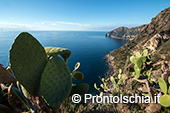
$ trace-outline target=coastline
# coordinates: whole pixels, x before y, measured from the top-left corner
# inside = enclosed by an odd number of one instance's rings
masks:
[[[112,36],[105,36],[109,38],[120,39],[127,40],[131,40],[131,38],[122,37]]]
[[[105,75],[106,78],[109,77],[109,76],[114,74],[114,67],[113,69],[114,60],[113,62],[114,57],[110,55],[110,52],[104,56],[104,60],[106,63],[108,67],[108,69],[106,73],[106,77]]]

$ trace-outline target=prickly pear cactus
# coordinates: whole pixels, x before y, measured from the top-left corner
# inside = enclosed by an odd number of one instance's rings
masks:
[[[158,78],[158,82],[160,89],[161,87],[162,92],[166,94],[167,92],[167,85],[163,78],[159,77],[161,78]]]
[[[12,45],[11,49],[10,50],[10,60],[11,68],[13,72],[14,75],[17,79],[25,88],[30,94],[35,95],[39,88],[40,81],[41,75],[46,64],[47,60],[47,56],[44,49],[40,43],[31,35],[28,33],[24,32],[20,34],[19,34]]]
[[[160,99],[159,101],[161,105],[165,107],[169,107],[170,105],[170,95],[164,94]]]
[[[159,101],[161,105],[165,107],[169,107],[170,105],[170,92],[168,88],[168,90],[169,96],[167,93],[167,85],[163,78],[159,77],[161,78],[158,78],[158,82],[159,86],[160,87],[162,92],[164,93],[160,99]],[[169,77],[167,78],[169,79]],[[167,81],[169,82],[169,80]],[[169,86],[169,88],[170,88],[170,87]]]
[[[40,85],[40,91],[42,96],[49,106],[54,107],[55,107],[63,101],[70,93],[72,85],[72,79],[70,73],[70,71],[67,65],[66,64],[60,57],[56,56],[51,56],[43,72]]]

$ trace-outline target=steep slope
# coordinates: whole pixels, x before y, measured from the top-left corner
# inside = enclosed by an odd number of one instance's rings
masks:
[[[116,71],[120,68],[124,68],[124,67],[127,57],[133,55],[136,51],[140,51],[140,53],[143,49],[147,48],[151,54],[151,57],[153,61],[158,61],[162,59],[168,60],[169,62],[170,58],[170,36],[170,8],[168,8],[163,11],[159,13],[156,17],[152,18],[151,23],[145,26],[144,27],[140,33],[138,33],[136,37],[132,40],[131,40],[126,44],[120,48],[113,51],[109,53],[106,57],[106,58],[109,62],[109,66],[114,68],[114,71]]]
[[[111,31],[105,34],[107,35],[104,36],[108,37],[122,39],[131,39],[135,37],[146,25],[141,25],[141,26],[130,28],[124,27],[120,27]]]
[[[146,94],[150,97],[152,102],[149,102],[149,104],[143,104],[137,103],[132,105],[124,104],[120,104],[114,108],[119,112],[130,112],[130,113],[135,111],[140,112],[154,113],[156,112],[160,113],[165,112],[170,113],[169,107],[170,105],[168,98],[163,98],[167,91],[163,92],[163,88],[167,89],[165,84],[169,84],[168,80],[170,75],[170,8],[167,8],[152,19],[150,23],[144,27],[142,31],[137,34],[136,37],[131,40],[126,44],[120,48],[113,51],[106,55],[106,59],[109,65],[110,69],[108,74],[105,78],[106,83],[103,84],[109,84],[106,90],[102,91],[107,93],[110,92],[114,95],[124,94],[127,95],[134,95],[136,94],[141,95]],[[160,98],[163,100],[159,103],[153,103],[153,95],[160,94]],[[165,86],[162,86],[162,81],[164,81]],[[166,104],[169,104],[168,106],[164,105],[166,100]],[[146,50],[143,52],[144,49],[148,49]],[[143,55],[147,55],[147,57]],[[170,94],[168,91],[168,95]]]

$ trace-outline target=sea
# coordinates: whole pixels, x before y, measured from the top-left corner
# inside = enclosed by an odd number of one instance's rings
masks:
[[[35,37],[41,43],[43,47],[54,46],[52,47],[57,47],[66,48],[72,51],[72,53],[69,59],[68,60],[68,66],[69,66],[71,73],[74,68],[76,62],[80,62],[81,65],[78,71],[82,72],[84,74],[84,78],[82,81],[78,81],[73,79],[73,83],[75,84],[88,83],[90,87],[88,93],[92,94],[96,94],[100,93],[94,88],[94,83],[95,83],[99,86],[101,82],[100,78],[104,78],[105,75],[108,69],[108,68],[105,61],[104,60],[104,56],[111,51],[120,47],[127,43],[127,40],[117,39],[116,39],[105,37],[106,32],[104,31],[53,31],[27,31]],[[9,65],[9,51],[11,46],[14,41],[14,40],[21,31],[0,31],[0,64],[3,64],[4,66],[5,67]]]

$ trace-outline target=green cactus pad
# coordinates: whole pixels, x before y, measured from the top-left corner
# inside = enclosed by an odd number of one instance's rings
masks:
[[[20,92],[22,92],[24,96],[28,99],[29,99],[30,94],[29,93],[19,82],[18,80],[17,82],[17,86]]]
[[[73,77],[73,78],[79,81],[84,79],[84,75],[80,72],[75,71],[75,73],[74,71],[72,75]]]
[[[70,93],[72,86],[72,79],[70,73],[70,71],[67,65],[66,64],[60,57],[56,56],[51,56],[47,64],[44,69],[41,80],[40,85],[40,91],[42,96],[49,106],[54,107],[55,107],[63,101]]]
[[[122,74],[122,69],[119,69],[119,74]]]
[[[159,86],[164,94],[168,93],[167,92],[167,85],[163,78],[159,77],[161,78],[158,78],[158,82]]]
[[[112,77],[111,75],[110,80],[113,84],[116,84],[116,82],[113,76]]]
[[[78,70],[80,66],[80,62],[77,62],[74,68],[73,72]]]
[[[88,89],[89,89],[89,85],[87,84],[78,84],[80,85],[73,86],[71,91],[70,95],[76,94],[85,95],[83,94],[87,93]]]
[[[168,89],[168,93],[170,96],[170,85]]]
[[[136,78],[139,78],[140,77],[140,73],[141,71],[136,64],[134,67],[135,72],[136,76],[135,74]]]
[[[122,74],[119,73],[118,75],[118,79],[121,79],[122,75]]]
[[[130,60],[134,65],[136,61],[136,59],[133,55],[132,57],[131,55]]]
[[[24,96],[28,99],[29,99],[30,94],[29,93],[21,84],[21,89]]]
[[[100,84],[100,87],[104,89],[104,85],[102,84]]]
[[[143,64],[146,60],[146,58],[145,57],[141,57],[136,60],[136,65],[137,63],[138,68],[141,68]]]
[[[141,56],[140,52],[136,52],[135,54],[137,58],[141,57]]]
[[[46,64],[47,60],[47,56],[44,49],[40,43],[31,35],[28,33],[24,32],[20,34],[19,34],[12,45],[11,49],[10,50],[10,60],[11,68],[16,78],[26,89],[30,94],[35,95],[39,88],[40,81],[41,75]]]
[[[101,79],[104,84],[106,82],[105,79],[105,78],[103,78]]]
[[[138,59],[141,59],[144,64],[146,61],[146,57],[144,56],[143,56]]]
[[[97,87],[96,83],[94,83],[94,87],[96,90],[100,90],[101,89]]]
[[[27,108],[29,111],[31,107],[31,105],[29,103],[18,89],[14,87],[11,87],[11,89],[14,93],[24,104]]]
[[[147,65],[149,65],[153,62],[151,61],[146,62]]]
[[[161,105],[165,107],[169,107],[170,105],[170,95],[165,94],[165,95],[162,96],[159,101]]]
[[[148,50],[146,49],[144,50],[143,51],[143,56],[148,56]]]
[[[52,56],[51,55],[57,56],[55,55],[61,55],[66,61],[68,59],[71,54],[71,51],[67,49],[63,48],[55,47],[45,47],[45,50],[47,54],[48,55]]]
[[[168,78],[168,82],[170,85],[170,75]]]

